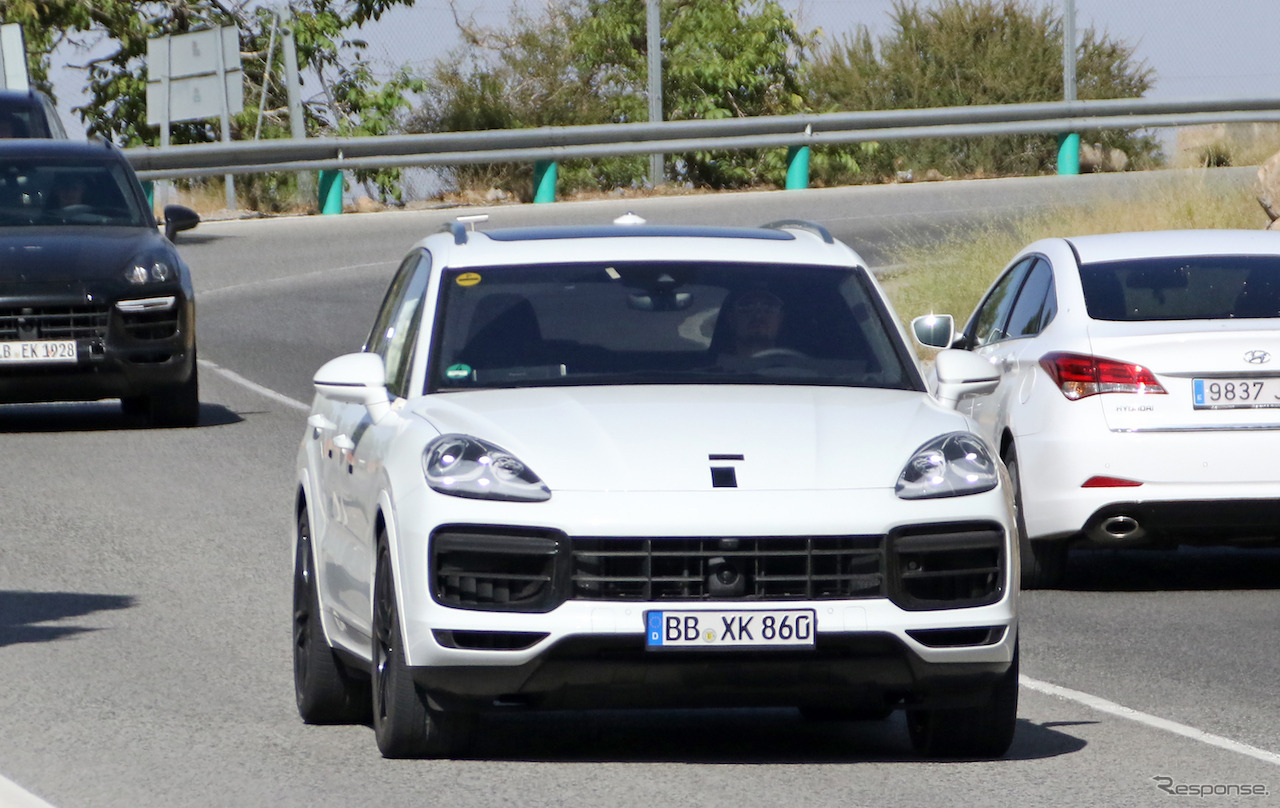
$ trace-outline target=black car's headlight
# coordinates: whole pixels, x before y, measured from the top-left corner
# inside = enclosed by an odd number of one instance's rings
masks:
[[[177,271],[172,259],[162,255],[144,255],[137,258],[129,263],[124,275],[125,279],[131,284],[138,285],[171,281],[177,277]]]
[[[535,473],[514,456],[494,444],[469,436],[457,434],[447,434],[434,439],[424,450],[422,463],[427,482],[434,491],[460,497],[510,501],[535,502],[550,500],[551,492]]]
[[[970,432],[956,432],[940,436],[921,446],[912,456],[901,473],[895,489],[898,496],[904,499],[938,498],[974,494],[992,490],[999,482],[998,470],[983,442]]]

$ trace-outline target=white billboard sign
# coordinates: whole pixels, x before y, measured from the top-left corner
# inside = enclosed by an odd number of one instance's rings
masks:
[[[147,124],[153,125],[234,115],[242,111],[244,106],[243,77],[240,61],[238,28],[225,27],[186,34],[159,37],[148,41]]]

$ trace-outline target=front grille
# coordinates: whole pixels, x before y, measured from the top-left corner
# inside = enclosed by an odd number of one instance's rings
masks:
[[[109,311],[108,306],[92,304],[55,306],[13,306],[0,308],[0,340],[57,340],[105,338],[107,330]]]
[[[120,314],[120,323],[126,333],[133,338],[141,340],[153,340],[164,339],[174,336],[178,331],[178,311],[176,307],[171,310]]]
[[[573,540],[572,598],[641,601],[835,599],[875,597],[882,596],[882,538],[877,536],[693,538],[578,538]]]
[[[942,526],[902,529],[892,532],[889,538],[889,553],[891,588],[890,597],[901,608],[911,610],[970,607],[995,603],[1003,596],[1005,573],[1004,533],[998,526],[957,525],[949,528]]]

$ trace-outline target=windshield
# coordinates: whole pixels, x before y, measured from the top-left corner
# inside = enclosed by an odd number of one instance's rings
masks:
[[[1083,291],[1089,316],[1097,320],[1126,321],[1152,321],[1280,317],[1280,256],[1198,256],[1194,257],[1154,258],[1087,264],[1080,267]]]
[[[428,386],[429,392],[496,387],[619,384],[812,384],[917,389],[920,381],[890,320],[861,269],[758,264],[609,262],[605,263],[502,267],[446,271],[442,277]]]
[[[107,225],[146,226],[150,224],[131,189],[131,179],[120,164],[97,162],[37,162],[29,160],[0,160],[0,227],[76,225]]]

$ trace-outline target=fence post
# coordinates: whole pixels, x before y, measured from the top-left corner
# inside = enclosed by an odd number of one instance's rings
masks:
[[[547,203],[554,202],[556,198],[557,162],[544,160],[535,162],[534,171],[534,203]]]
[[[807,189],[809,182],[810,146],[792,146],[788,148],[786,181],[785,186],[786,190]]]
[[[154,213],[155,205],[154,181],[144,181],[141,184],[145,194],[148,208],[151,209]]]
[[[342,172],[338,170],[320,170],[319,175],[319,205],[321,214],[341,214],[343,210],[342,206],[344,186]]]
[[[1062,175],[1078,175],[1080,171],[1080,161],[1079,157],[1080,143],[1080,134],[1060,134],[1058,138],[1059,146],[1057,166],[1057,174]]]

